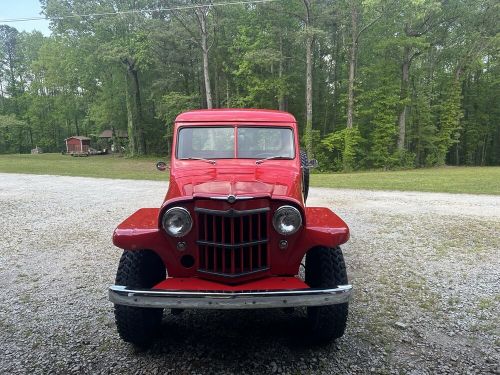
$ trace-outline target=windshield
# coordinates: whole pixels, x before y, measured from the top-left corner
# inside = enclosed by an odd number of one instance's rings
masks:
[[[187,127],[180,129],[179,133],[177,155],[178,159],[201,158],[209,159],[230,158],[234,157],[234,127]]]
[[[250,127],[204,127],[184,127],[179,130],[177,148],[177,157],[180,159],[202,159],[243,158],[254,159],[277,158],[293,159],[295,156],[293,132],[291,128],[279,127],[258,127],[254,126]],[[237,149],[235,153],[235,133],[237,133]]]
[[[294,158],[294,151],[293,134],[290,128],[256,127],[240,127],[238,130],[238,158],[255,158],[257,159],[273,157]]]

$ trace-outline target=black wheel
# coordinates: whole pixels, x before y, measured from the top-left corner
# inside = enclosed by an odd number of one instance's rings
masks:
[[[166,269],[160,257],[152,251],[146,250],[129,251],[125,250],[122,255],[119,264],[116,277],[116,285],[121,285],[131,288],[150,288],[166,278]],[[115,304],[115,319],[119,335],[124,341],[129,342],[140,347],[144,347],[150,344],[159,331],[163,314],[163,309],[135,307]]]
[[[340,285],[348,284],[347,274],[342,252],[340,247],[331,248],[321,247],[312,248],[306,255],[305,274],[305,281],[311,288],[334,288]],[[327,343],[342,336],[345,330],[348,316],[348,303],[327,306],[307,307],[307,314],[313,341],[320,343]]]
[[[304,203],[307,199],[309,190],[309,168],[307,167],[308,163],[308,159],[306,151],[302,150],[300,150],[300,157],[302,169],[302,179],[303,187]]]

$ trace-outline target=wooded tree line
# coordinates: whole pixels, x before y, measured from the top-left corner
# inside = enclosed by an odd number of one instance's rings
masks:
[[[7,25],[0,25],[0,153],[24,153],[38,145],[46,151],[59,152],[64,148],[64,138],[73,135],[95,136],[105,129],[127,129],[129,137],[127,152],[131,155],[169,153],[173,118],[186,109],[239,107],[274,108],[291,112],[299,121],[304,148],[318,159],[323,169],[342,170],[444,165],[500,165],[499,46],[498,22],[500,6],[497,0],[279,0],[268,2],[224,5],[224,1],[196,0],[41,0],[43,12],[51,21],[52,35],[47,37],[38,32],[20,32]]]

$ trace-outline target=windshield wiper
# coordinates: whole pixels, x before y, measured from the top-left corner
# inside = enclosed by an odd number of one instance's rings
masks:
[[[283,156],[277,155],[279,156],[273,156],[258,160],[256,160],[255,164],[261,164],[266,161],[268,160],[279,159],[291,159],[291,157],[287,156]]]
[[[202,158],[196,157],[190,157],[186,158],[182,158],[181,160],[198,160],[206,162],[211,164],[214,165],[216,164],[216,161],[214,160]]]

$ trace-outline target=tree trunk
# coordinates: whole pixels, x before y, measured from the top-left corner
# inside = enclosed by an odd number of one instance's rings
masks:
[[[173,16],[179,21],[182,26],[191,36],[191,37],[202,51],[202,55],[205,97],[206,101],[206,106],[209,110],[213,108],[213,103],[210,79],[209,60],[209,51],[211,47],[208,42],[209,33],[208,29],[207,20],[212,3],[210,0],[209,4],[195,6],[193,11],[194,17],[199,29],[200,37],[194,33],[191,27],[192,19],[185,20],[179,13],[174,11]],[[202,96],[201,87],[200,87],[200,100]]]
[[[199,22],[201,38],[201,44],[203,59],[203,69],[205,89],[207,109],[212,109],[213,107],[211,87],[210,83],[209,66],[209,59],[208,34],[206,18],[208,12],[207,10],[205,14],[205,9],[197,8],[196,12]]]
[[[308,36],[306,50],[306,131],[306,150],[309,157],[312,157],[312,130],[313,126],[312,121],[312,117],[313,113],[312,108],[312,49],[313,41],[311,36]]]
[[[207,106],[208,110],[213,108],[212,100],[212,96],[210,84],[209,68],[208,55],[208,51],[209,50],[203,49],[203,70],[205,87],[206,99]]]
[[[77,116],[75,114],[74,121],[75,119],[75,124],[76,134],[79,135],[80,135],[80,131],[79,127],[78,120]]]
[[[10,84],[12,92],[11,93],[12,97],[16,98],[18,96],[16,78],[15,80],[14,64],[12,54],[9,49],[8,55],[8,59],[10,78]],[[15,100],[14,103],[16,107],[16,114],[18,114],[17,109],[17,103]]]
[[[402,73],[401,78],[400,101],[402,102],[402,106],[400,112],[398,116],[398,128],[399,130],[397,146],[398,150],[405,150],[406,125],[406,121],[407,107],[406,101],[408,97],[409,77],[409,70],[411,61],[410,54],[410,47],[405,46],[403,52],[403,61],[401,69]]]
[[[0,111],[2,111],[3,113],[4,107],[4,91],[3,86],[1,80],[0,82]]]
[[[35,148],[34,147],[33,134],[31,126],[28,127],[28,128],[30,143],[31,149]]]
[[[127,117],[127,126],[129,142],[129,149],[128,151],[131,156],[134,156],[136,152],[136,131],[134,121],[134,114],[132,101],[129,88],[129,82],[130,80],[128,71],[127,69],[126,76],[126,87],[125,89]]]
[[[136,135],[136,139],[137,155],[144,155],[146,151],[144,132],[142,121],[142,107],[140,91],[140,86],[138,76],[138,71],[134,68],[129,70],[132,77],[132,86],[134,102],[135,112],[135,121]]]
[[[482,149],[481,156],[481,166],[484,166],[486,161],[486,151],[488,139],[488,135],[485,135],[483,139]]]
[[[342,39],[341,37],[341,33],[337,31],[337,36],[336,40],[334,64],[333,75],[332,79],[333,81],[333,92],[332,109],[331,107],[332,113],[332,117],[331,126],[328,131],[335,131],[339,114],[336,104],[340,101],[338,100],[339,96],[339,65],[340,67],[339,61],[341,61],[340,54],[340,47]]]
[[[21,126],[19,126],[18,141],[18,153],[21,154],[22,152],[22,134],[23,130]]]
[[[215,60],[214,71],[215,69],[214,82],[214,96],[215,96],[214,100],[215,106],[216,108],[220,108],[220,100],[219,89],[220,79],[218,67],[217,60]]]
[[[282,80],[283,72],[283,39],[280,35],[280,53],[279,70],[278,74],[280,83],[281,86],[283,84]],[[284,111],[286,110],[285,99],[285,97],[283,87],[280,87],[278,95],[278,106],[279,110]]]
[[[313,114],[312,103],[312,61],[313,45],[314,39],[310,28],[311,8],[310,10],[311,5],[310,0],[303,0],[306,8],[306,30],[307,34],[306,45],[306,122],[305,135],[306,151],[310,159],[313,155],[312,144],[312,130],[313,126],[312,119]]]
[[[113,150],[110,150],[114,153],[115,151],[116,153],[120,151],[120,146],[122,145],[118,143],[121,143],[117,140],[119,139],[116,133],[114,126],[112,126],[111,129],[111,143],[110,148],[113,148]],[[114,148],[113,146],[114,144]]]
[[[129,140],[129,151],[130,155],[145,155],[145,142],[142,124],[142,110],[140,90],[140,86],[138,76],[138,72],[132,59],[126,58],[121,60],[126,68],[126,97],[127,119],[127,124]]]
[[[355,73],[357,53],[358,24],[358,14],[356,6],[353,2],[351,8],[351,43],[349,63],[348,91],[347,116],[347,128],[350,129],[353,127],[354,97],[354,89]]]

